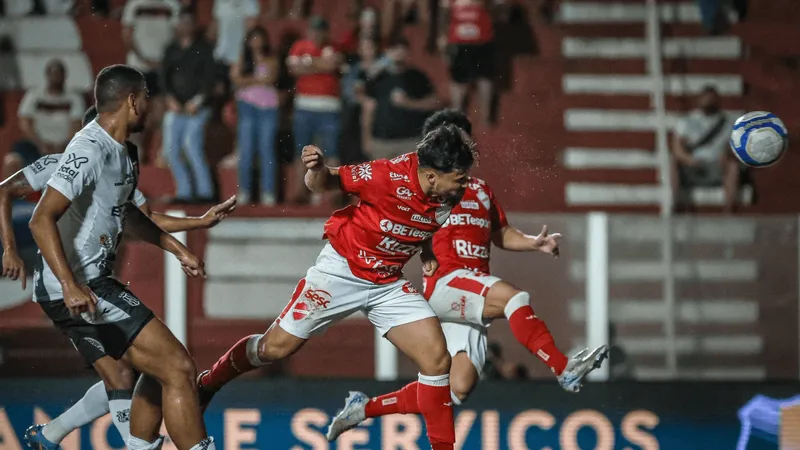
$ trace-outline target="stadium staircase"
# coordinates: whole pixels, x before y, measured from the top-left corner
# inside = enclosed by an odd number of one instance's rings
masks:
[[[784,371],[791,377],[796,365],[785,364],[784,369],[768,366],[780,355],[795,352],[764,325],[775,318],[779,302],[763,295],[770,258],[760,257],[755,243],[770,225],[747,217],[736,221],[677,218],[672,223],[676,309],[674,346],[677,357],[677,374],[669,367],[667,328],[670,315],[663,300],[666,277],[662,260],[663,222],[651,216],[612,216],[610,223],[610,318],[617,328],[617,344],[630,354],[638,379],[655,379],[668,377],[758,379]],[[562,159],[564,171],[566,210],[600,209],[610,211],[657,212],[660,200],[654,111],[651,105],[653,82],[647,66],[646,2],[629,0],[614,2],[565,1],[561,5],[559,19],[563,33],[561,49],[565,64],[563,76],[565,146]],[[661,23],[665,101],[671,125],[680,113],[693,108],[694,95],[706,84],[714,84],[723,96],[723,107],[732,113],[762,109],[765,103],[796,130],[800,113],[779,99],[776,82],[798,93],[799,84],[790,80],[792,68],[780,66],[780,57],[798,56],[796,23],[800,13],[796,5],[783,2],[784,8],[772,5],[768,11],[754,7],[748,22],[734,25],[731,35],[708,36],[701,30],[699,11],[694,2],[658,2]],[[724,197],[721,189],[705,189],[692,192],[698,206],[720,206]],[[578,336],[587,318],[585,302],[581,299],[571,302],[570,313]],[[764,193],[777,192],[770,180],[777,174],[756,173],[756,187]],[[761,205],[744,207],[745,211],[768,211],[784,199],[761,197]],[[571,268],[572,281],[579,282],[587,278],[585,267],[579,260]],[[768,45],[777,37],[789,39],[792,34],[795,44]],[[753,199],[749,186],[741,194],[745,204]],[[572,239],[585,237],[577,230],[571,233]]]

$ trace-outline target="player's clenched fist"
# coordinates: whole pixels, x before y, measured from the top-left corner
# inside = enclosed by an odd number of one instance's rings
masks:
[[[323,158],[323,154],[321,150],[316,146],[312,145],[306,145],[303,149],[301,158],[306,168],[313,171],[320,171],[325,167]]]

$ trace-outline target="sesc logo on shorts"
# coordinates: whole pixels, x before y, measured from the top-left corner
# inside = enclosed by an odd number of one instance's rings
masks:
[[[419,294],[419,291],[415,288],[411,282],[406,282],[402,287],[403,292],[407,293],[408,294]]]
[[[295,321],[300,321],[311,315],[317,310],[321,308],[326,310],[332,298],[329,292],[319,289],[308,289],[298,300],[292,309],[292,316]]]

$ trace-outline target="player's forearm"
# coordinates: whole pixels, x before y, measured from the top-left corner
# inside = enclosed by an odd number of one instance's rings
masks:
[[[338,189],[338,168],[330,167],[326,167],[326,169],[317,171],[307,170],[305,177],[305,184],[310,191],[316,193],[323,193],[326,191]]]
[[[8,188],[4,185],[0,185],[0,238],[2,242],[4,253],[16,252],[16,243],[14,233],[13,234],[11,195]]]
[[[204,219],[200,217],[175,217],[165,214],[157,212],[153,212],[151,218],[154,223],[165,232],[170,233],[200,229],[207,227]]]
[[[512,251],[532,251],[537,250],[535,243],[536,241],[534,236],[528,235],[513,227],[509,226],[506,226],[500,230],[498,230],[494,240],[495,245],[505,250]]]
[[[127,218],[127,230],[139,240],[150,244],[172,253],[176,250],[176,242],[179,246],[181,244],[170,235],[159,227],[156,223],[135,207],[129,207]]]
[[[421,244],[421,250],[420,257],[423,262],[437,259],[433,251],[433,240],[432,238],[425,241]]]
[[[69,265],[61,242],[60,233],[57,226],[58,217],[54,217],[46,212],[41,212],[37,207],[29,224],[32,235],[46,263],[56,277],[63,286],[75,284],[75,278]]]

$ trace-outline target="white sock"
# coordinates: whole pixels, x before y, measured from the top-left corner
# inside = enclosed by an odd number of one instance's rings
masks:
[[[111,390],[107,392],[109,408],[113,423],[122,437],[123,442],[127,442],[130,435],[130,410],[131,406],[132,390]]]
[[[209,436],[201,441],[197,444],[193,446],[190,450],[216,450],[213,437]]]
[[[151,443],[139,438],[130,435],[126,441],[126,445],[129,450],[160,450],[163,444],[164,438],[163,436],[160,436],[155,442]]]
[[[56,444],[60,443],[66,436],[74,430],[79,428],[108,413],[109,409],[109,403],[103,382],[102,381],[95,384],[88,389],[83,397],[73,406],[44,426],[42,432],[45,438],[49,441]]]

